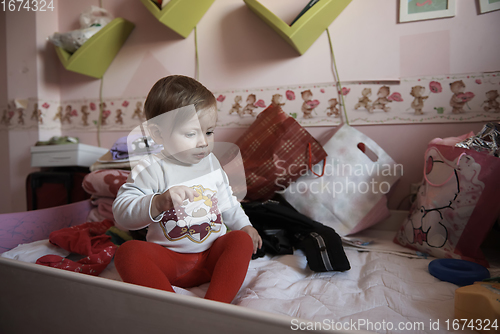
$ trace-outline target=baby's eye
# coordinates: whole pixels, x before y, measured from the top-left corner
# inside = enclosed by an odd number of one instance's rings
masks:
[[[208,136],[210,136],[214,134],[214,131],[209,131],[205,134]]]
[[[188,138],[191,138],[195,136],[195,133],[187,133],[184,135]]]

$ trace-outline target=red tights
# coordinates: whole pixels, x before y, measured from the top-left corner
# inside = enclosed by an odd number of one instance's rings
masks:
[[[115,266],[124,282],[174,292],[172,285],[184,288],[195,287],[204,283],[211,282],[204,298],[212,300],[229,303],[233,300],[240,288],[245,278],[253,250],[253,244],[249,235],[242,231],[231,231],[216,240],[208,250],[200,253],[177,253],[157,244],[148,242],[135,240],[127,241],[118,248],[115,255]]]

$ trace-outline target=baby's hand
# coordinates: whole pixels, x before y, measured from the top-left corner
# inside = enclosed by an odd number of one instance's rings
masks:
[[[262,240],[256,229],[252,226],[248,225],[240,229],[243,231],[249,234],[252,239],[254,247],[253,248],[253,254],[256,254],[258,248],[259,250],[262,246]]]
[[[154,196],[151,208],[151,215],[154,217],[158,216],[159,214],[163,212],[182,205],[185,200],[193,201],[195,197],[199,197],[199,193],[193,189],[185,186],[174,186],[165,192],[161,194]]]
[[[194,199],[194,198],[199,196],[199,193],[193,189],[185,186],[174,186],[168,190],[163,194],[167,194],[169,195],[174,207],[177,207],[182,205],[182,204],[185,200],[189,200],[191,203]]]

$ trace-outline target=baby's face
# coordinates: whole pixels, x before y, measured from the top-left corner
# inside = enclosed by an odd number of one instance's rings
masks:
[[[213,148],[214,138],[214,131],[216,126],[217,116],[217,111],[214,105],[213,107],[201,110],[198,114],[196,114],[189,120],[173,129],[169,139],[163,143],[165,153],[170,156],[183,163],[190,164],[197,164],[204,158],[209,155]]]

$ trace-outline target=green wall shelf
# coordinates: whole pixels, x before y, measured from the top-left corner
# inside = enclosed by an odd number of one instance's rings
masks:
[[[196,26],[206,12],[215,0],[170,0],[168,4],[162,9],[161,9],[154,3],[150,0],[141,0],[145,7],[162,23],[183,37],[186,38]]]
[[[256,0],[244,0],[247,6],[272,28],[297,51],[301,55],[305,53],[308,49],[346,7],[352,0],[321,0],[313,6],[291,26],[290,26],[278,17]]]
[[[102,77],[134,28],[134,24],[122,18],[116,18],[105,26],[82,45],[77,51],[72,54],[57,46],[56,51],[64,67],[68,70],[99,79]]]

